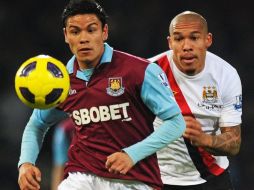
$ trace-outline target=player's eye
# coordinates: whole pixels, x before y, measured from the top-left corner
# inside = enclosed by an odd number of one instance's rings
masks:
[[[76,35],[80,32],[77,30],[70,30],[70,32],[72,35]]]
[[[195,36],[193,36],[192,35],[191,40],[195,41],[198,40],[199,37]]]
[[[89,33],[92,33],[96,31],[96,28],[94,27],[89,27],[88,30]]]
[[[178,42],[182,40],[183,38],[180,36],[175,36],[174,39],[174,41],[178,41]]]

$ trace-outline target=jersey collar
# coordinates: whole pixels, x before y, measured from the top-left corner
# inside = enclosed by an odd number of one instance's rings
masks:
[[[68,61],[66,68],[67,67],[68,74],[75,74],[77,78],[84,80],[88,80],[87,79],[83,72],[77,69],[77,61],[75,55]],[[107,64],[111,62],[113,54],[113,48],[106,43],[104,43],[104,52],[100,61],[99,66],[103,64]]]

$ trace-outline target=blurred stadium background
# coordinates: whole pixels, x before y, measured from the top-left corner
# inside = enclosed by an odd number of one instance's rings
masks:
[[[253,155],[254,137],[254,130],[252,126],[254,122],[253,108],[254,102],[253,64],[254,36],[254,11],[248,1],[206,0],[159,0],[155,1],[137,0],[99,0],[109,16],[109,24],[110,32],[108,41],[114,48],[147,58],[167,50],[167,38],[169,21],[177,14],[186,10],[192,10],[200,13],[208,20],[209,30],[213,33],[214,41],[210,50],[223,58],[234,66],[238,71],[242,81],[243,89],[243,106],[242,145],[239,155],[231,159],[231,170],[236,190],[248,190],[253,189],[254,163]],[[0,0],[0,51],[1,56],[0,63],[0,117],[1,121],[0,134],[0,190],[18,190],[17,181],[18,174],[17,167],[23,130],[32,110],[21,103],[16,96],[14,86],[14,79],[16,71],[22,62],[31,57],[40,54],[48,54],[65,62],[72,56],[64,41],[60,16],[63,9],[67,2],[62,0],[15,1]],[[42,170],[42,190],[49,189],[51,161],[51,145],[52,129],[47,136],[38,161],[38,165]]]

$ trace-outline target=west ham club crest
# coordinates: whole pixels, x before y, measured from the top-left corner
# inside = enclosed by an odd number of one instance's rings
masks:
[[[124,92],[124,87],[122,85],[122,78],[120,77],[116,77],[112,78],[109,78],[108,81],[108,87],[106,89],[108,95],[113,96],[119,96],[123,94]]]

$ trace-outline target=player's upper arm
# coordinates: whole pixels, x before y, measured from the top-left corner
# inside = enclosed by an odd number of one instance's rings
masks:
[[[180,109],[176,102],[170,86],[169,86],[167,77],[163,70],[156,64],[154,63],[150,63],[152,64],[149,64],[146,70],[144,80],[141,91],[141,97],[143,101],[146,105],[155,115],[164,120],[174,116],[181,113]]]

